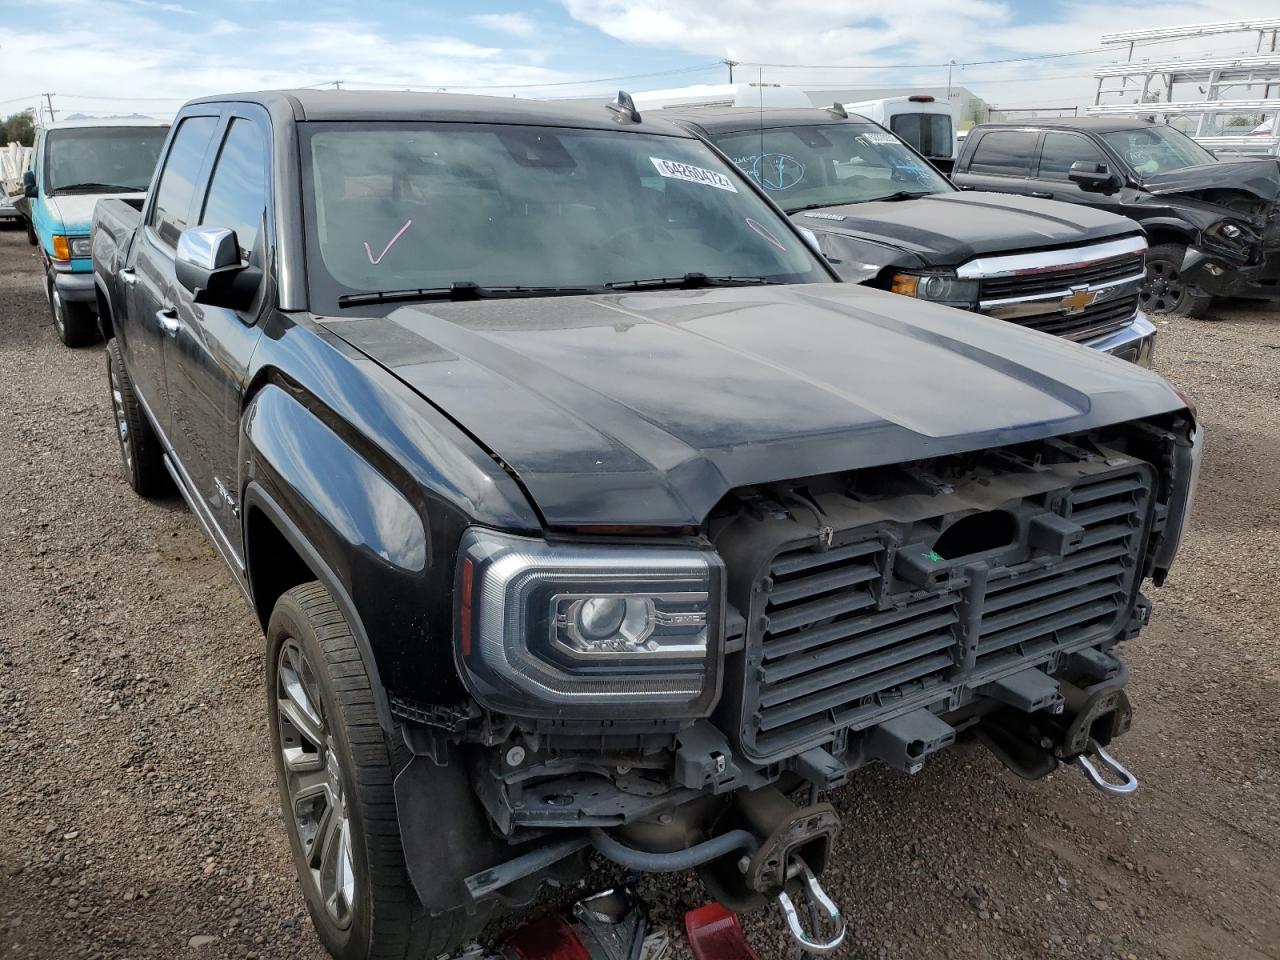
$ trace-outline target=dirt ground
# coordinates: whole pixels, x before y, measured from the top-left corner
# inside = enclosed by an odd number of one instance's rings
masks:
[[[71,351],[58,344],[40,288],[37,256],[18,230],[0,230],[0,486],[9,500],[0,515],[0,958],[321,958],[288,857],[269,761],[259,631],[230,578],[179,500],[149,504],[132,495],[120,477],[100,347]],[[1208,454],[1192,531],[1168,586],[1154,592],[1154,622],[1128,650],[1136,723],[1116,751],[1143,783],[1129,799],[1105,798],[1070,769],[1039,783],[1022,783],[978,749],[959,749],[932,761],[914,778],[872,769],[834,797],[845,823],[827,885],[852,923],[846,958],[1280,958],[1280,599],[1280,310],[1229,302],[1209,321],[1163,325],[1157,366],[1196,399],[1208,431]],[[704,899],[690,876],[647,882],[657,920],[677,932],[682,911]],[[762,960],[788,956],[779,916],[771,911],[747,918],[748,933]]]

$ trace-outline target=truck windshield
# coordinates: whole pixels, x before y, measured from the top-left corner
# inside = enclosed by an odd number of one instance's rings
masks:
[[[167,134],[167,127],[149,127],[96,127],[57,129],[48,132],[45,142],[44,193],[115,193],[146,192]]]
[[[830,279],[807,247],[758,195],[700,141],[632,132],[509,125],[443,123],[335,124],[308,123],[304,127],[303,164],[312,292],[319,305],[372,303],[374,292],[398,292],[401,299],[453,287],[530,295],[546,291],[584,293],[663,279],[675,285],[691,273],[722,282],[822,282]]]
[[[759,182],[787,212],[950,191],[955,189],[935,170],[891,133],[875,124],[839,122],[741,132],[715,137],[716,145],[730,157],[739,168]]]
[[[1137,177],[1146,177],[1178,170],[1186,167],[1216,163],[1214,155],[1181,132],[1167,126],[1163,127],[1147,127],[1102,134],[1102,138],[1127,164]]]

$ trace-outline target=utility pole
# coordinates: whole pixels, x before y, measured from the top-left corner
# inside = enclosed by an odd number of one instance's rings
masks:
[[[731,85],[734,81],[734,76],[733,71],[735,66],[739,65],[740,62],[729,59],[722,59],[720,62],[728,67],[728,81]]]
[[[947,97],[949,101],[952,97],[952,68],[956,65],[956,61],[953,59],[949,61],[948,68]]]
[[[46,92],[42,94],[46,101],[50,118],[50,122],[56,122],[56,117],[51,99],[54,94]]]
[[[336,90],[341,90],[341,85],[343,81],[335,80],[333,82]]]

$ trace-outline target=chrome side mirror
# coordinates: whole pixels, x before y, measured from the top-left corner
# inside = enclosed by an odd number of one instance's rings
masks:
[[[260,271],[242,264],[239,245],[234,230],[211,226],[198,226],[184,229],[179,236],[175,261],[176,278],[180,285],[192,294],[195,303],[223,307],[239,311],[249,308],[261,277]]]

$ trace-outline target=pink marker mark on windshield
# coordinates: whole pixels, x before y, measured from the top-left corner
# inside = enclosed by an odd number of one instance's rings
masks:
[[[375,258],[367,240],[363,244],[364,248],[371,264],[377,266],[393,246],[408,229],[413,224],[410,218],[389,241],[383,249],[381,253]]]
[[[748,217],[745,220],[746,224],[755,232],[781,251],[786,252],[787,248],[764,227],[752,218]]]

